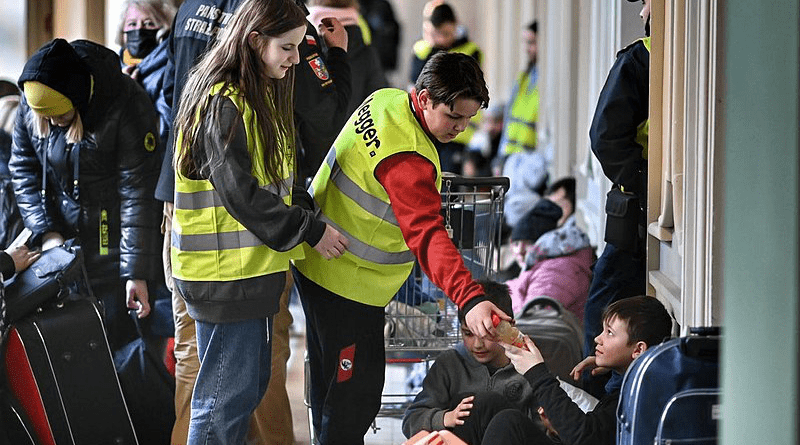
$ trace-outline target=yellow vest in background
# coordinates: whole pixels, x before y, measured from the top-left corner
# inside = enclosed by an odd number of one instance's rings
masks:
[[[173,223],[171,258],[174,277],[186,281],[231,281],[251,278],[288,270],[291,260],[303,257],[300,245],[286,252],[278,252],[268,247],[257,237],[234,218],[223,206],[217,192],[208,180],[195,180],[186,177],[178,171],[175,176],[175,213]],[[216,84],[210,91],[210,95],[222,94],[232,100],[242,115],[252,162],[252,174],[258,181],[259,187],[281,196],[286,206],[291,205],[291,192],[294,178],[292,150],[290,144],[282,144],[284,162],[281,166],[281,183],[271,184],[266,176],[262,138],[252,109],[238,90],[232,87],[222,91],[223,84]],[[186,150],[182,145],[182,135],[179,131],[176,142],[176,150]]]
[[[382,307],[388,303],[410,274],[416,258],[406,244],[392,209],[388,194],[375,177],[375,171],[379,163],[390,156],[404,152],[416,153],[428,159],[435,167],[437,189],[441,187],[441,170],[437,150],[414,116],[408,93],[397,89],[381,89],[370,95],[350,117],[313,180],[310,191],[318,209],[318,218],[331,225],[349,239],[348,251],[340,258],[327,260],[305,243],[305,258],[294,262],[297,269],[305,276],[322,287],[345,298],[365,304]]]
[[[531,87],[531,76],[529,71],[521,74],[518,79],[516,89],[517,93],[505,119],[505,126],[503,130],[503,145],[505,155],[536,149],[538,140],[537,127],[539,108],[539,94],[538,85]]]

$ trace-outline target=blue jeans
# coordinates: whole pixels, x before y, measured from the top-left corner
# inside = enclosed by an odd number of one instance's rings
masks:
[[[270,377],[271,353],[272,317],[228,323],[211,323],[196,321],[196,334],[200,367],[192,396],[188,444],[194,445],[227,444],[244,444],[250,416],[265,394]]]

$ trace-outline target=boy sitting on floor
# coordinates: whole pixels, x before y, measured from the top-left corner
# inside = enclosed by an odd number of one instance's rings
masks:
[[[462,342],[453,349],[448,350],[439,355],[424,379],[421,390],[406,411],[402,423],[402,429],[407,438],[423,431],[449,430],[468,443],[480,443],[485,428],[494,413],[509,408],[537,417],[532,389],[523,376],[515,370],[500,343],[480,338],[472,333],[466,325],[463,311],[459,310],[458,316],[461,323]],[[510,296],[506,285],[488,281],[480,281],[489,300],[508,315],[512,313]]]
[[[531,340],[526,338],[527,350],[503,344],[507,355],[518,372],[523,375],[534,392],[534,397],[548,418],[559,438],[558,442],[554,441],[527,417],[517,410],[505,410],[498,413],[488,425],[482,444],[547,444],[563,443],[568,445],[590,444],[613,444],[615,440],[616,424],[615,412],[619,396],[619,387],[607,389],[607,393],[593,410],[585,413],[574,403],[560,387],[558,381],[548,370],[539,351]],[[606,368],[623,375],[631,363],[647,349],[660,343],[671,335],[671,318],[662,304],[655,297],[639,296],[617,301],[608,307],[603,315],[603,332],[595,338],[595,354],[582,361],[573,372],[573,377],[579,377],[582,371],[596,367]],[[611,379],[618,382],[622,379]]]

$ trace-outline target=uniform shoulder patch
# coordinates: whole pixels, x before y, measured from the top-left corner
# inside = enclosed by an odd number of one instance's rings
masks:
[[[145,150],[149,152],[153,152],[155,150],[156,146],[156,140],[155,136],[152,132],[148,132],[145,136],[144,141],[144,146]]]
[[[314,73],[320,80],[324,82],[329,80],[330,76],[326,66],[322,58],[318,55],[317,57],[313,58],[308,61],[309,66],[311,67]]]

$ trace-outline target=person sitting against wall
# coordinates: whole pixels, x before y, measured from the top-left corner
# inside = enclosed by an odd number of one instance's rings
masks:
[[[575,179],[569,177],[558,181],[549,188],[545,196],[512,232],[512,239],[517,238],[513,243],[520,245],[515,251],[522,270],[518,277],[511,279],[506,282],[510,290],[514,313],[519,314],[528,302],[540,296],[546,296],[556,300],[582,320],[591,277],[591,266],[594,259],[594,253],[587,235],[578,227],[574,213]],[[554,227],[541,233],[535,233],[552,225]]]

